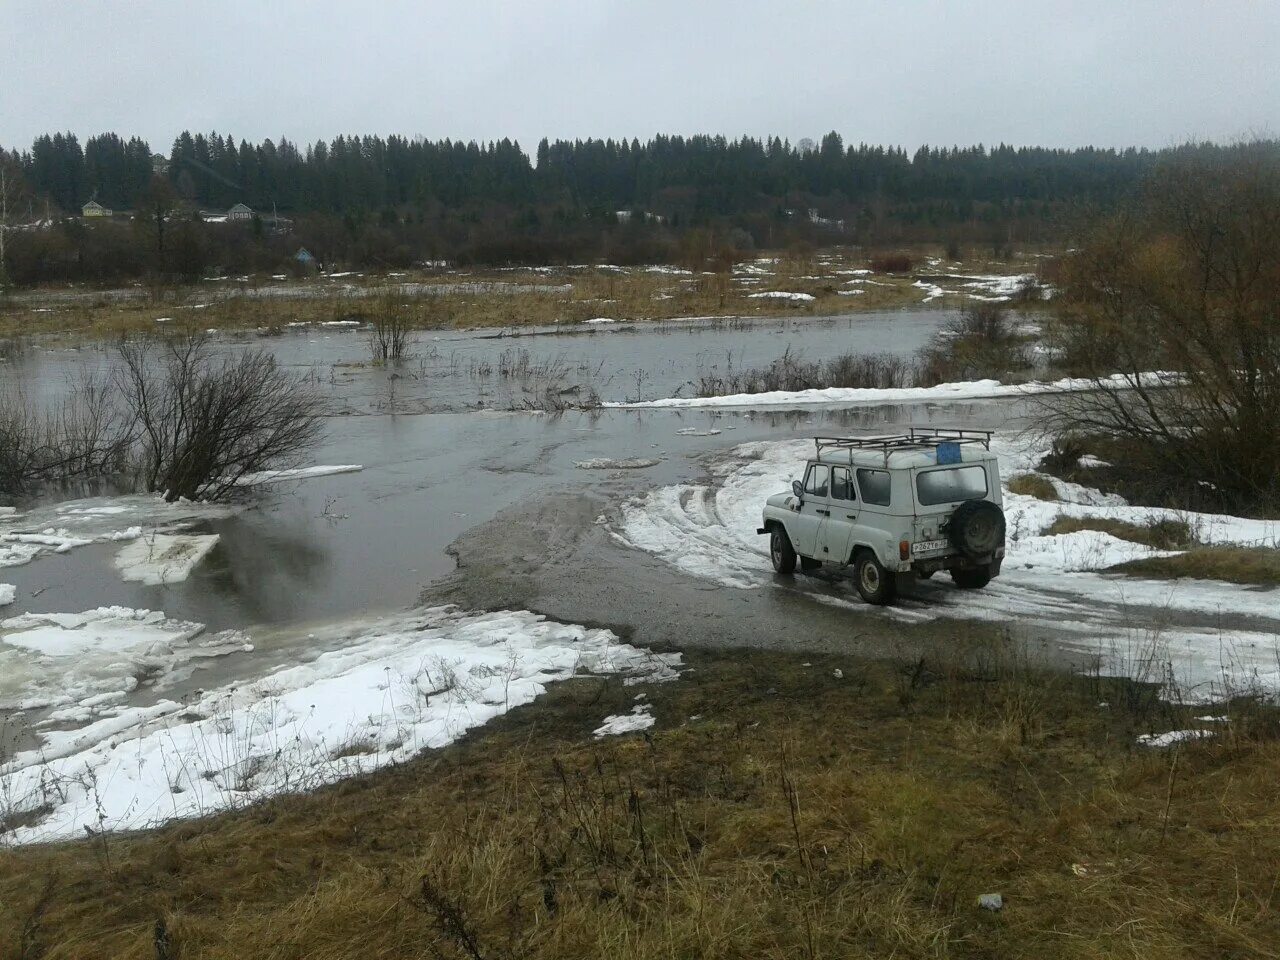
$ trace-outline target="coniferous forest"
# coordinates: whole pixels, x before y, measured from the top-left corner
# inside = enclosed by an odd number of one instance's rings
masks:
[[[303,245],[325,262],[361,266],[407,266],[427,259],[494,265],[592,261],[633,262],[680,259],[691,234],[732,250],[771,249],[801,243],[908,244],[920,242],[982,244],[997,254],[1010,244],[1061,241],[1081,215],[1121,203],[1154,167],[1180,151],[1222,155],[1259,145],[1189,145],[1168,150],[1011,147],[891,147],[845,144],[834,131],[817,143],[706,136],[540,142],[532,157],[510,140],[487,143],[347,135],[301,147],[286,140],[251,143],[228,136],[183,132],[164,156],[143,140],[107,133],[80,142],[72,133],[40,136],[29,150],[0,150],[7,178],[7,276],[17,284],[64,281],[111,282],[149,274],[191,279],[210,269],[249,270],[275,267]],[[214,219],[239,202],[253,209],[252,218],[233,224]],[[78,215],[90,199],[114,212],[93,224]]]

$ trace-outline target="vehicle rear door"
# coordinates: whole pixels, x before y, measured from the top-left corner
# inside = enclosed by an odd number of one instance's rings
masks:
[[[828,513],[823,519],[818,531],[817,558],[845,564],[850,557],[850,543],[854,526],[858,520],[860,506],[855,489],[851,467],[832,466],[831,470],[828,503]]]

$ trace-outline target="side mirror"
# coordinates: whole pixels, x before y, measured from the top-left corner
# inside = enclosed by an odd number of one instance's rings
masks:
[[[792,489],[793,495],[799,499],[803,499],[803,494],[804,492],[802,482],[799,480],[792,480]]]

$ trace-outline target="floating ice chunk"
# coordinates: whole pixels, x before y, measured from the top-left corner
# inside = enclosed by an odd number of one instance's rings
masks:
[[[124,580],[153,585],[185,581],[193,570],[219,541],[219,535],[153,534],[133,540],[116,554],[115,563]]]
[[[16,589],[13,585],[0,583],[0,606],[10,605],[14,600],[16,595]]]
[[[605,470],[610,469],[642,469],[654,466],[662,461],[651,458],[594,458],[575,462],[575,467],[579,469]]]
[[[345,473],[363,471],[363,465],[347,464],[349,465],[322,465],[298,468],[267,470],[246,474],[237,480],[238,486],[250,486],[294,480],[299,480]]]

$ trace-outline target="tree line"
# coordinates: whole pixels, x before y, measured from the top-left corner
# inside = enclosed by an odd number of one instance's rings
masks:
[[[257,252],[202,227],[189,236],[179,274],[236,260],[251,269],[309,241],[324,260],[374,266],[440,258],[479,263],[549,263],[605,257],[631,262],[672,256],[691,230],[710,231],[734,249],[831,242],[872,244],[962,241],[1001,244],[1058,239],[1078,214],[1115,207],[1159,164],[1181,154],[1223,163],[1248,145],[1192,144],[1164,150],[987,146],[918,148],[847,144],[833,131],[817,142],[707,136],[656,136],[649,140],[542,140],[531,157],[510,139],[487,143],[345,135],[301,147],[287,140],[252,143],[229,135],[182,132],[165,157],[153,153],[146,140],[109,133],[89,138],[84,145],[70,132],[40,136],[27,151],[0,149],[8,182],[9,274],[20,282],[65,279],[101,280],[143,272],[175,272],[155,239],[116,237],[110,255],[89,252],[107,226],[65,228],[66,238],[19,241],[15,227],[74,214],[91,198],[117,211],[153,208],[156,195],[172,194],[185,218],[198,223],[197,210],[221,211],[243,201],[265,219],[277,215],[292,220],[295,237],[284,243],[258,228],[248,234]],[[1276,142],[1259,147],[1275,153]]]
[[[75,213],[90,198],[116,208],[132,208],[148,185],[153,169],[163,169],[181,197],[216,210],[241,201],[260,209],[297,213],[484,204],[550,204],[711,217],[757,210],[774,202],[800,196],[827,203],[830,217],[873,204],[949,203],[956,218],[971,217],[977,204],[1090,202],[1107,203],[1124,194],[1170,150],[1013,147],[921,147],[912,154],[900,147],[848,145],[833,131],[815,145],[796,146],[782,139],[657,136],[648,141],[603,139],[541,141],[532,158],[510,139],[487,143],[348,135],[300,147],[286,139],[253,144],[224,135],[182,132],[165,158],[154,154],[146,140],[109,133],[90,137],[83,148],[74,133],[38,136],[29,151],[7,151],[9,162],[26,180],[34,196],[46,197],[63,213]],[[1229,152],[1237,148],[1205,144],[1175,148],[1179,151]]]

